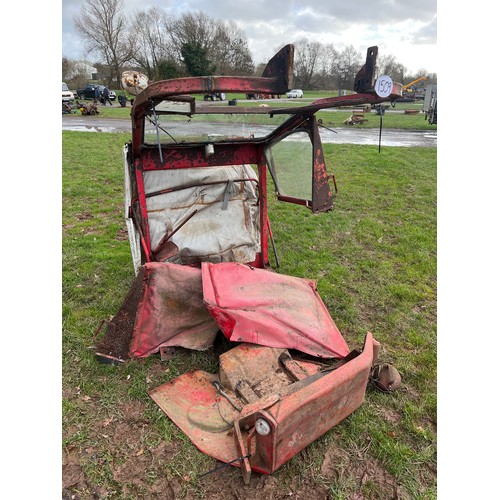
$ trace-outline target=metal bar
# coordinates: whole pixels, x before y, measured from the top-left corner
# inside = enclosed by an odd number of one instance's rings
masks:
[[[283,201],[295,204],[302,205],[308,207],[310,207],[310,200],[301,199],[293,197],[277,194],[277,198],[279,201]]]
[[[261,243],[261,251],[262,265],[265,266],[269,265],[268,242],[269,231],[267,221],[268,217],[267,196],[267,185],[266,181],[267,171],[265,157],[261,148],[259,163],[258,161],[259,187],[259,211],[260,221]]]
[[[154,122],[157,138],[160,160],[163,164],[163,159],[161,146],[161,142],[159,132],[158,122],[158,118],[155,111],[154,105],[153,104],[152,109],[154,117]]]
[[[217,381],[213,381],[213,384],[219,394],[226,398],[226,399],[231,405],[235,409],[240,412],[242,411],[242,407],[237,404],[233,399],[233,398],[228,395],[222,388],[222,385]]]
[[[228,180],[227,183],[226,187],[224,191],[223,200],[222,210],[227,210],[229,199],[229,195],[230,191],[232,188],[233,184],[234,184],[232,180]]]
[[[312,196],[312,206],[311,208],[313,213],[321,212],[329,210],[333,207],[333,198],[329,182],[329,177],[327,173],[321,140],[318,128],[316,122],[316,118],[313,114],[309,122],[310,126],[310,133],[312,137],[313,149],[313,173]]]
[[[199,183],[195,183],[187,185],[164,189],[148,193],[145,194],[146,198],[157,196],[185,189],[190,189],[194,187],[213,185],[220,184],[224,184],[228,182],[225,179],[220,181],[214,181]],[[253,178],[241,178],[239,179],[233,179],[232,182],[245,182],[249,181],[254,182],[258,185],[258,180]]]
[[[214,154],[207,157],[205,154],[204,144],[175,144],[163,145],[163,163],[159,157],[158,152],[155,146],[147,147],[140,147],[141,166],[144,171],[167,169],[190,168],[217,166],[227,166],[247,164],[256,164],[258,159],[258,155],[257,151],[260,143],[257,141],[247,142],[233,143],[215,143]]]
[[[170,234],[167,230],[167,232],[162,238],[156,247],[153,251],[153,254],[157,252],[160,247],[167,241],[179,230],[199,211],[196,209],[183,220]]]
[[[207,104],[202,105],[198,105],[195,112],[192,114],[227,114],[231,115],[244,114],[270,114],[270,108],[266,107],[262,107],[234,106],[226,106]]]
[[[271,116],[279,114],[310,114],[319,110],[324,109],[340,107],[350,107],[365,104],[376,104],[394,100],[401,96],[399,93],[394,93],[386,98],[381,98],[374,94],[362,93],[364,94],[354,94],[346,96],[333,97],[329,98],[321,99],[315,101],[309,105],[283,108],[274,108],[268,111]],[[394,83],[395,87],[400,84]]]
[[[140,236],[141,245],[145,254],[147,262],[151,262],[153,259],[151,255],[150,251],[146,243],[142,228],[141,227],[140,221],[135,211],[134,205],[132,205],[131,208],[131,212],[132,218]]]
[[[267,218],[267,222],[268,230],[271,242],[273,248],[273,252],[275,257],[276,263],[276,267],[279,268],[280,266],[280,264],[274,239],[270,224],[269,218]]]
[[[136,159],[135,169],[140,212],[140,222],[144,221],[144,226],[140,226],[143,232],[146,256],[149,256],[151,260],[151,243],[149,227],[149,223],[147,209],[147,203],[145,195],[145,190],[143,174],[142,169],[142,163],[140,164]]]

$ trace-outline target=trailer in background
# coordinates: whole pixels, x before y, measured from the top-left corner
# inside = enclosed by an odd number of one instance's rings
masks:
[[[424,98],[423,111],[425,114],[425,119],[431,124],[437,124],[437,85],[428,85],[425,94]]]

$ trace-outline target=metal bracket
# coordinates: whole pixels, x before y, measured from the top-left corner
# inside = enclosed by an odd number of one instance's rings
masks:
[[[227,210],[229,198],[230,191],[231,191],[234,184],[235,183],[231,180],[228,180],[226,188],[224,192],[224,194],[222,210]]]

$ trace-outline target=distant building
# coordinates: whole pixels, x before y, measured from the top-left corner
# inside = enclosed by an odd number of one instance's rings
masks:
[[[75,61],[74,66],[68,73],[67,78],[70,79],[80,75],[84,76],[86,80],[97,80],[97,69],[93,66],[87,61]]]

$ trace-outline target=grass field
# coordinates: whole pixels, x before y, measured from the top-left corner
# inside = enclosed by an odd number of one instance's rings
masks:
[[[63,159],[62,308],[62,412],[63,498],[220,498],[405,498],[430,499],[436,496],[436,149],[384,147],[379,155],[377,146],[324,145],[328,171],[336,175],[339,192],[333,212],[313,216],[304,208],[278,202],[270,196],[270,217],[281,265],[279,272],[317,280],[319,292],[350,348],[360,347],[367,330],[382,344],[380,359],[394,364],[402,375],[402,387],[397,393],[387,394],[368,388],[365,403],[353,414],[269,476],[254,475],[246,488],[237,469],[229,468],[200,479],[198,475],[215,467],[215,461],[198,451],[185,436],[157,407],[146,392],[193,368],[217,371],[217,358],[213,351],[181,354],[166,364],[156,356],[118,366],[101,365],[93,359],[93,335],[101,320],[114,316],[134,279],[133,267],[123,216],[123,184],[122,147],[130,135],[62,132]],[[106,108],[106,112],[131,111]]]

